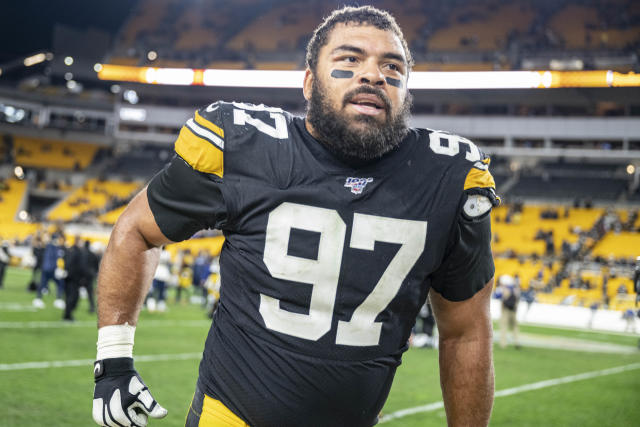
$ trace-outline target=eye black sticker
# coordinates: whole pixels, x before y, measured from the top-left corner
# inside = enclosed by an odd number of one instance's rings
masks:
[[[332,70],[331,75],[332,77],[337,78],[352,78],[354,74],[352,71],[342,70]]]
[[[390,77],[386,77],[385,79],[387,83],[393,86],[400,88],[402,88],[402,81],[398,79],[395,79]]]

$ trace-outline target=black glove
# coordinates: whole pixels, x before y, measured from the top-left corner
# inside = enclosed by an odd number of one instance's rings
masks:
[[[93,405],[93,418],[95,422],[102,426],[116,427],[120,426],[135,427],[143,427],[147,425],[148,417],[157,418],[162,418],[167,415],[167,410],[160,406],[152,396],[141,378],[134,368],[133,358],[123,357],[99,360],[94,363],[94,371],[95,383]]]

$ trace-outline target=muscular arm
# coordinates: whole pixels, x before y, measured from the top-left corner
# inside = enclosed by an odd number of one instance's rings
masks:
[[[467,300],[459,302],[448,301],[434,290],[430,290],[430,299],[440,334],[439,347],[440,381],[449,426],[488,426],[493,402],[494,390],[494,375],[492,353],[492,326],[490,314],[490,299],[493,283],[492,278],[483,289]]]
[[[147,293],[157,265],[159,256],[159,247],[170,242],[160,230],[149,207],[146,187],[133,199],[115,224],[110,240],[100,266],[97,289],[98,309],[98,327],[128,323],[132,325],[136,325],[141,306]]]

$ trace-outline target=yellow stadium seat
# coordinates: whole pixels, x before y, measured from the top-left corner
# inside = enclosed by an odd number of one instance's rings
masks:
[[[90,179],[81,187],[76,190],[50,212],[48,216],[48,220],[56,220],[69,221],[74,219],[84,212],[102,208],[107,204],[111,197],[127,198],[140,187],[141,184],[136,182],[128,183],[113,181],[100,181],[96,179]]]
[[[94,144],[53,140],[16,136],[14,139],[14,153],[15,163],[22,166],[42,168],[73,169],[84,169],[92,162],[95,155],[100,146]]]
[[[622,232],[617,234],[610,232],[593,248],[593,255],[605,257],[613,256],[617,258],[624,257],[633,257],[640,256],[640,233],[632,232]]]

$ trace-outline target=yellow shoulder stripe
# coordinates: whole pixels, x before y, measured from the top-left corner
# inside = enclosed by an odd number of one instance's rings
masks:
[[[175,151],[181,157],[192,167],[196,170],[201,172],[213,174],[223,177],[223,151],[218,148],[206,140],[201,138],[192,133],[185,125],[181,130],[178,138],[175,144]]]
[[[472,167],[467,176],[464,185],[464,190],[472,188],[495,188],[495,182],[493,177],[488,170],[482,170]]]
[[[204,127],[210,130],[219,136],[219,137],[224,138],[224,130],[210,121],[204,118],[196,111],[195,116],[195,122]]]

